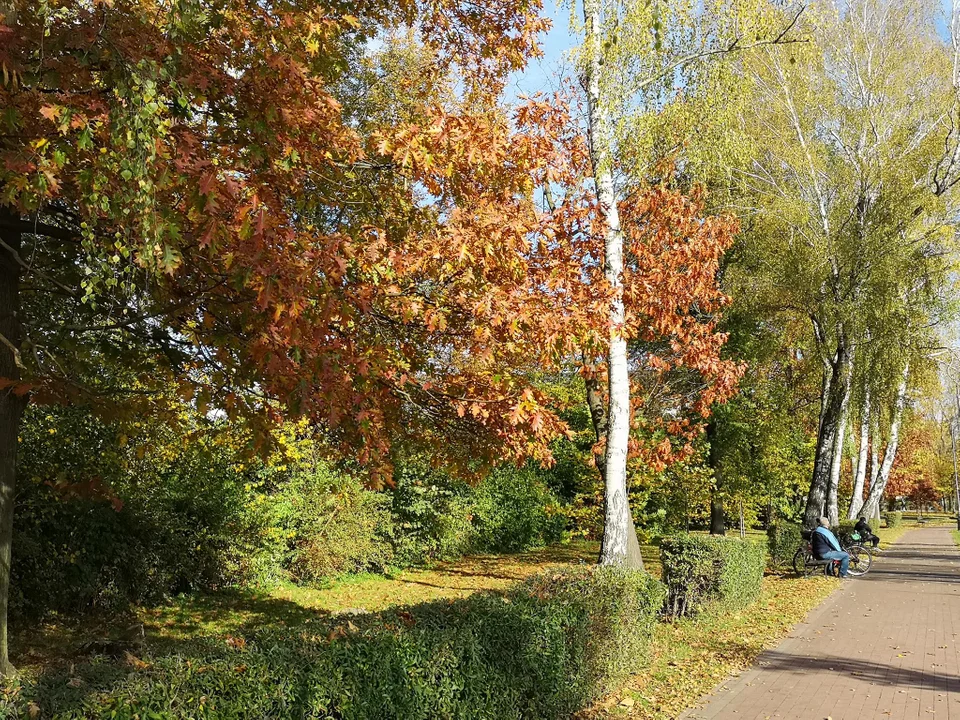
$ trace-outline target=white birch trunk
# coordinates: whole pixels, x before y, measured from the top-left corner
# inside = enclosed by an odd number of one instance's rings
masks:
[[[859,443],[857,458],[854,475],[853,492],[848,512],[848,520],[856,519],[863,505],[863,494],[866,477],[869,445],[870,415],[870,400],[869,387],[865,387],[863,405],[861,409]]]
[[[625,320],[622,286],[624,239],[621,228],[613,179],[613,142],[608,109],[605,105],[601,84],[602,61],[600,0],[585,0],[583,7],[585,26],[585,47],[587,55],[587,100],[589,120],[590,150],[595,185],[605,224],[605,276],[615,293],[609,307],[608,394],[608,422],[605,461],[605,518],[600,564],[643,567],[627,496],[626,470],[630,424],[630,384],[627,357],[627,344],[622,332]]]
[[[870,446],[870,461],[869,484],[868,489],[873,487],[877,480],[879,472],[880,461],[879,450],[880,445],[879,440],[879,422],[874,428],[873,424],[871,430],[872,434]]]
[[[849,386],[844,397],[839,421],[834,438],[833,453],[831,462],[828,488],[826,502],[826,514],[832,527],[836,527],[839,522],[838,495],[838,490],[843,457],[843,450],[848,419],[850,390]]]
[[[863,508],[863,514],[869,518],[878,518],[880,505],[898,449],[899,434],[906,398],[909,374],[909,362],[904,369],[900,385],[898,389],[891,418],[890,435],[883,459]]]

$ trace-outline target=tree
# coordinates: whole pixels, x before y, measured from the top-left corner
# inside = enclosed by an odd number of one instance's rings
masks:
[[[947,64],[947,52],[934,27],[935,4],[921,2],[904,4],[867,0],[852,5],[818,6],[817,29],[810,28],[811,42],[788,53],[760,52],[748,66],[755,116],[745,116],[745,137],[752,139],[749,161],[738,170],[747,203],[756,208],[749,221],[750,236],[763,271],[749,280],[755,293],[766,296],[770,311],[807,319],[822,370],[820,413],[815,457],[804,522],[811,527],[825,511],[835,517],[840,454],[859,364],[882,370],[870,391],[870,399],[890,398],[893,420],[904,369],[930,343],[924,329],[941,320],[944,304],[942,289],[952,241],[949,182],[943,180],[944,147],[951,148],[949,110],[955,101]]]
[[[629,345],[631,337],[623,278],[627,260],[625,226],[619,204],[629,198],[631,188],[650,184],[650,175],[659,172],[656,160],[664,157],[662,142],[655,132],[645,136],[648,142],[637,142],[638,134],[649,128],[651,119],[693,85],[703,60],[760,46],[785,42],[793,21],[769,33],[768,16],[757,3],[669,3],[625,3],[603,0],[585,0],[583,7],[582,44],[579,58],[586,103],[592,180],[596,190],[604,237],[604,277],[613,291],[606,312],[609,324],[605,349],[607,384],[606,411],[603,415],[604,439],[605,526],[600,563],[641,566],[627,495],[627,463],[630,442],[631,412]],[[704,394],[712,400],[722,400],[732,390],[733,364],[724,373],[730,381],[725,392]],[[595,391],[589,405],[598,406]],[[708,415],[709,401],[702,414]]]
[[[26,402],[96,403],[103,410],[132,407],[172,385],[202,413],[216,411],[247,420],[262,431],[285,410],[308,417],[333,442],[349,448],[381,478],[389,478],[389,446],[399,438],[413,438],[466,459],[496,456],[549,458],[548,440],[565,430],[527,381],[523,368],[562,345],[564,327],[544,310],[553,300],[529,296],[530,283],[558,270],[549,258],[530,257],[530,239],[542,226],[530,189],[554,133],[532,124],[548,116],[529,114],[516,131],[495,102],[507,76],[535,51],[535,34],[545,26],[536,3],[505,1],[490,3],[356,3],[328,9],[310,4],[228,2],[215,8],[134,0],[106,5],[71,3],[59,6],[15,0],[0,19],[0,102],[4,127],[0,142],[0,342],[0,442],[0,672],[9,673],[5,621],[19,417]],[[380,87],[391,66],[371,67],[364,57],[369,39],[405,25],[416,28],[423,45],[411,54],[402,104],[354,91]],[[108,358],[127,369],[120,377],[98,372]]]

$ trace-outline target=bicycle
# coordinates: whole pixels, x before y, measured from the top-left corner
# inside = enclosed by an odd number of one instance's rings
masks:
[[[838,574],[840,561],[832,560],[822,560],[815,558],[812,551],[811,532],[803,531],[804,542],[794,555],[793,562],[794,571],[799,575],[809,577],[819,572],[832,576]],[[841,542],[842,549],[850,555],[850,563],[848,569],[848,575],[852,577],[860,577],[866,574],[872,566],[873,556],[870,550],[864,546],[857,543]]]

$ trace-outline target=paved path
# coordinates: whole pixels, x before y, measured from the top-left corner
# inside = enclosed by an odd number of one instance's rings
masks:
[[[888,549],[866,577],[847,581],[776,648],[762,654],[753,668],[734,678],[703,700],[704,706],[680,716],[692,720],[762,720],[771,719],[824,720],[898,720],[903,718],[960,719],[960,554],[947,528],[909,530],[897,544]]]

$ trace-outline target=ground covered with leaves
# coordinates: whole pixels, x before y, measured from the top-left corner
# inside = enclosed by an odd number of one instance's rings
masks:
[[[592,718],[608,714],[655,720],[667,720],[676,717],[731,674],[747,669],[764,649],[776,643],[837,587],[837,581],[827,578],[799,578],[790,576],[768,575],[764,580],[760,597],[756,603],[745,610],[732,613],[722,610],[707,612],[695,618],[660,624],[654,634],[652,659],[648,668],[631,679],[623,691],[584,713],[583,718]]]
[[[596,543],[575,543],[534,552],[503,556],[478,556],[387,576],[357,576],[319,588],[281,587],[268,592],[241,591],[185,597],[159,607],[140,609],[130,616],[98,624],[47,623],[39,632],[19,634],[15,648],[24,679],[22,693],[33,678],[55,669],[77,685],[99,683],[98,678],[85,672],[133,673],[149,671],[141,657],[156,657],[157,653],[177,653],[199,641],[241,647],[251,632],[297,633],[332,620],[360,622],[369,613],[409,608],[439,600],[452,602],[483,590],[502,592],[531,575],[550,569],[593,563],[597,550]],[[666,720],[675,717],[728,676],[750,666],[762,649],[775,644],[837,587],[836,580],[767,574],[758,601],[743,611],[709,609],[695,617],[659,623],[654,630],[649,663],[641,673],[633,676],[622,689],[580,714],[586,719],[608,715]],[[649,545],[643,548],[648,571],[660,576],[659,548]],[[907,525],[879,532],[885,546],[907,529]]]
[[[128,615],[72,621],[54,619],[38,627],[22,628],[15,636],[13,647],[15,665],[28,675],[89,649],[101,647],[121,648],[125,644],[138,645],[139,639],[148,645],[210,637],[235,637],[248,629],[294,627],[319,616],[381,611],[390,607],[466,597],[480,590],[502,591],[520,580],[550,568],[595,563],[599,548],[596,542],[577,542],[516,555],[480,555],[418,569],[410,569],[387,575],[367,574],[348,576],[325,587],[310,588],[288,584],[264,591],[240,590],[211,594],[186,595],[161,606],[137,609]],[[643,547],[648,570],[659,578],[659,550],[654,546]]]

